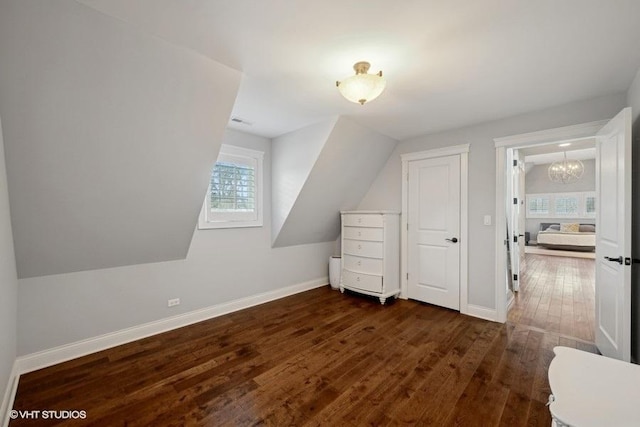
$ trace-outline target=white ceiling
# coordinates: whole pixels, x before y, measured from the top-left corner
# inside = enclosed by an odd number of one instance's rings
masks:
[[[595,138],[585,138],[585,139],[573,141],[567,146],[561,147],[558,143],[533,146],[519,150],[525,157],[525,162],[535,164],[549,164],[557,161],[561,161],[564,157],[566,151],[567,159],[574,160],[582,160],[595,159],[596,153],[595,145],[596,143]]]
[[[379,0],[325,0],[321,1],[273,0],[79,0],[85,4],[130,23],[165,40],[193,49],[217,61],[245,72],[233,114],[254,124],[250,126],[231,123],[230,127],[270,137],[276,136],[337,114],[344,115],[365,126],[397,139],[463,126],[626,90],[640,65],[640,24],[640,0],[449,0],[405,0],[398,2]],[[378,99],[363,107],[340,98],[334,82],[352,74],[352,65],[359,60],[370,61],[372,73],[382,69],[387,79],[387,89]]]

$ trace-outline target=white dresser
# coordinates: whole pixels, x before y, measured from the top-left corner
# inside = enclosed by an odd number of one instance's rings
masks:
[[[341,239],[342,255],[342,270],[340,288],[342,292],[347,289],[364,294],[378,297],[383,305],[387,298],[393,296],[398,296],[400,292],[399,269],[399,213],[388,211],[341,211],[342,229]]]

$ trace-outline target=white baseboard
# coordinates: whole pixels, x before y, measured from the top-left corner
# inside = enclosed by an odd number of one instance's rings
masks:
[[[19,377],[17,360],[14,363],[1,404],[0,409],[0,422],[2,427],[7,427],[10,421],[9,412],[12,409],[17,389]]]
[[[22,374],[57,364],[66,361],[147,337],[175,329],[264,303],[323,286],[328,284],[328,276],[275,290],[223,303],[186,313],[113,332],[23,356],[16,358],[17,373]]]
[[[468,304],[467,307],[467,311],[465,314],[487,320],[493,321],[497,321],[497,311],[494,309],[489,309],[484,307]]]

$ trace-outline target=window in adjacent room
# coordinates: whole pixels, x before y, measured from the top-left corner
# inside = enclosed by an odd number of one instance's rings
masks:
[[[232,146],[222,145],[218,158],[211,174],[209,184],[199,221],[199,229],[247,227],[262,226],[262,174],[263,152]]]
[[[527,217],[535,218],[536,217],[545,217],[549,215],[549,197],[546,195],[527,195]]]

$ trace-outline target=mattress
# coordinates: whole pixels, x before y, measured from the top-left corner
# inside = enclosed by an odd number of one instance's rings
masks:
[[[546,230],[538,232],[537,241],[538,245],[561,249],[586,250],[593,250],[595,247],[596,237],[594,232],[563,232],[552,230]]]

